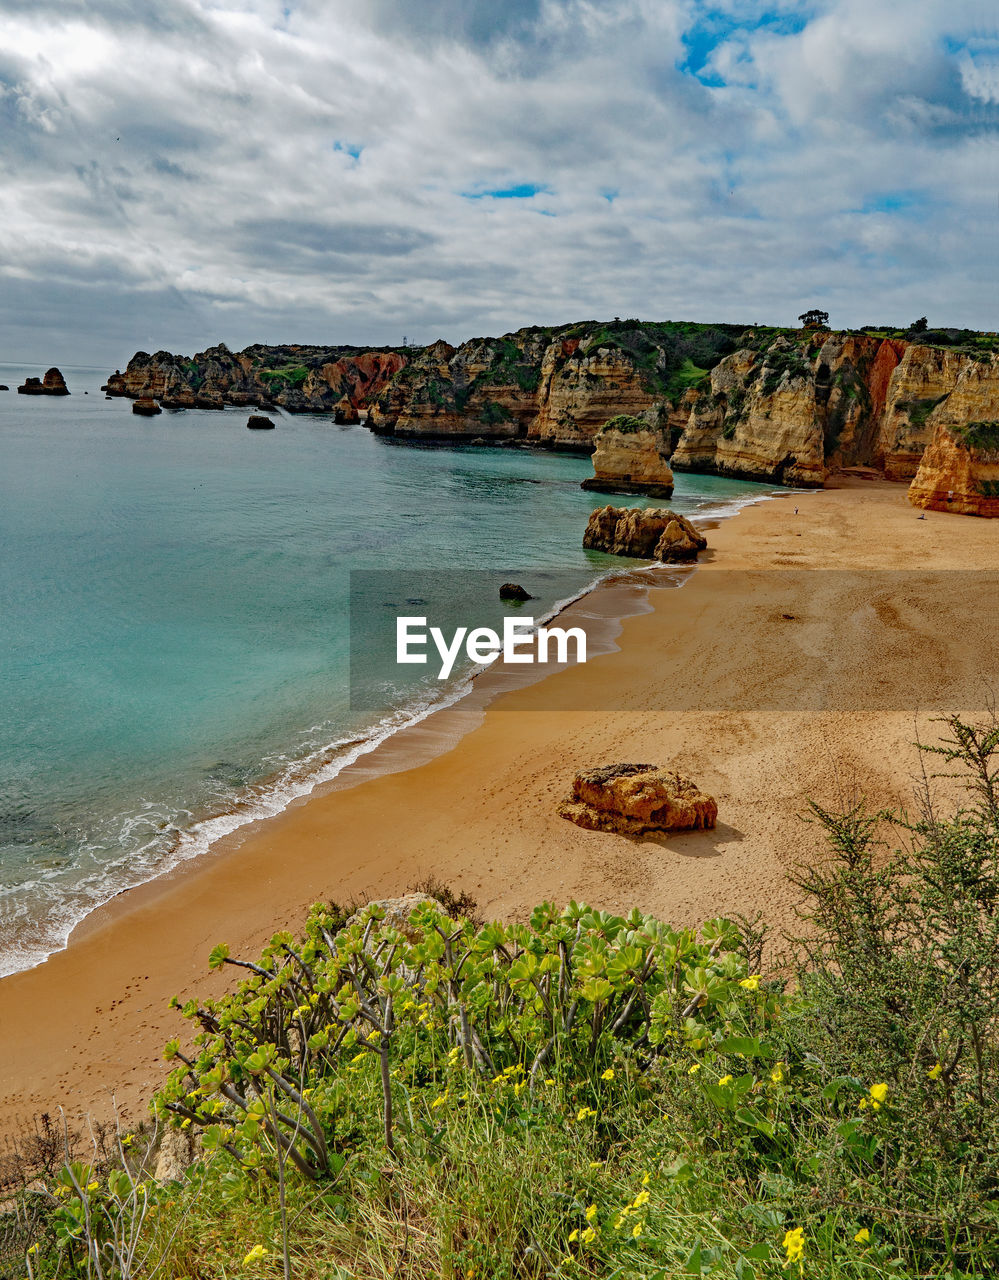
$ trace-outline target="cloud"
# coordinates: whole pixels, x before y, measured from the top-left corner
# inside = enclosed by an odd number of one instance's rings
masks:
[[[221,339],[236,347],[255,340],[393,342],[502,332],[517,325],[605,315],[782,321],[819,302],[843,325],[930,315],[932,322],[992,326],[994,304],[984,263],[993,251],[997,199],[990,172],[999,107],[999,43],[988,13],[972,0],[812,0],[519,0],[502,6],[480,0],[368,0],[182,0],[171,6],[122,0],[0,0],[5,37],[0,63],[0,283],[5,299],[0,341],[20,358],[122,364],[136,347],[193,350]]]

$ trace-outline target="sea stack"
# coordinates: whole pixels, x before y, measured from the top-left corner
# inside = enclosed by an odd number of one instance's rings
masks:
[[[268,417],[261,415],[250,415],[246,424],[247,428],[253,430],[271,430],[275,428],[275,423]]]
[[[153,416],[163,412],[160,406],[153,398],[139,398],[134,401],[132,405],[132,413],[141,416]]]
[[[23,384],[17,388],[19,394],[34,395],[64,396],[70,394],[59,368],[53,367],[47,371],[42,379],[35,377],[28,377]]]
[[[609,419],[594,437],[595,448],[592,458],[595,475],[582,482],[582,489],[608,493],[641,494],[659,498],[671,498],[674,486],[674,477],[668,461],[669,447],[667,435],[643,416],[622,414]]]

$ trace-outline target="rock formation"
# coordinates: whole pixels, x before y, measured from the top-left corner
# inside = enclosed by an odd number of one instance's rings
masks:
[[[529,601],[534,598],[520,585],[515,583],[504,583],[499,590],[499,599],[504,600],[523,602]]]
[[[609,505],[592,512],[583,539],[584,548],[606,551],[611,554],[658,560],[665,563],[681,563],[696,560],[698,552],[706,548],[708,542],[686,518],[667,508],[617,508]]]
[[[144,397],[135,400],[132,405],[132,413],[143,416],[154,416],[159,414],[163,411],[158,403],[151,397]]]
[[[107,395],[156,397],[165,407],[220,408],[226,405],[329,413],[339,422],[365,421],[377,433],[475,443],[530,444],[597,454],[595,481],[616,491],[668,493],[667,471],[694,471],[804,486],[820,486],[832,470],[872,466],[893,480],[912,479],[944,405],[961,405],[965,422],[993,419],[975,399],[999,362],[997,336],[952,330],[884,337],[872,330],[850,333],[618,319],[522,329],[505,335],[403,350],[256,345],[235,354],[221,343],[189,359],[166,352],[138,353],[106,382]],[[623,417],[647,421],[651,437],[626,439],[627,432],[599,434],[610,420]]]
[[[135,353],[122,374],[119,370],[109,377],[103,389],[110,397],[155,398],[167,408],[223,409],[227,404],[247,408],[281,406],[289,412],[328,412],[341,422],[356,422],[408,361],[400,352],[341,347],[255,345],[235,354],[220,343],[189,358],[164,351]]]
[[[595,447],[592,459],[595,476],[583,481],[581,487],[586,490],[610,493],[640,494],[668,498],[672,496],[675,481],[668,462],[670,450],[668,434],[655,424],[655,414],[647,414],[640,416],[618,415],[607,421],[594,438]]]
[[[260,415],[249,415],[246,425],[248,429],[261,430],[271,430],[275,428],[275,424],[270,418]]]
[[[0,391],[9,391],[9,386],[5,384],[0,384]]]
[[[26,378],[25,383],[17,388],[19,394],[33,395],[65,396],[70,394],[62,374],[57,367],[53,367],[47,371],[42,379],[35,377]]]
[[[571,796],[557,805],[560,816],[584,828],[633,836],[676,831],[710,829],[716,825],[717,803],[712,797],[701,792],[692,781],[676,772],[648,764],[616,764],[577,774],[573,783]]]

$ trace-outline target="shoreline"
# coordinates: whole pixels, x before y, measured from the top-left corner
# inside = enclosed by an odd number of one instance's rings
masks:
[[[209,809],[183,827],[172,825],[172,843],[155,854],[158,869],[133,883],[123,883],[100,900],[92,900],[77,919],[67,920],[60,944],[25,943],[0,959],[0,981],[39,967],[87,932],[90,919],[128,894],[137,893],[211,855],[215,847],[244,828],[280,817],[288,808],[339,787],[354,785],[383,771],[380,764],[385,755],[394,760],[391,771],[421,763],[449,747],[474,724],[491,702],[508,690],[535,683],[561,669],[554,664],[538,671],[498,670],[484,666],[465,671],[432,695],[422,694],[394,710],[390,710],[359,732],[324,744],[242,789],[225,808]],[[546,610],[536,620],[540,626],[568,613],[574,624],[587,626],[591,657],[613,651],[621,620],[647,607],[641,596],[651,590],[677,586],[693,566],[668,566],[624,561],[623,567],[606,566],[582,589]],[[702,501],[703,512],[690,515],[701,527],[711,531],[720,521],[736,517],[743,508],[795,492],[778,490],[749,497]],[[444,713],[465,703],[470,717],[457,716],[453,727]],[[592,597],[598,608],[596,615],[583,607],[584,618],[578,620],[572,612]],[[428,725],[418,749],[406,750],[412,733]],[[382,753],[384,745],[401,734],[404,740],[394,752]],[[436,750],[429,738],[440,725]],[[375,756],[374,766],[363,763],[368,756]]]
[[[311,900],[399,894],[428,872],[470,891],[487,915],[518,916],[544,897],[586,899],[609,910],[638,906],[684,924],[732,911],[761,911],[777,926],[791,922],[796,901],[784,877],[795,855],[815,856],[815,838],[795,820],[810,793],[824,798],[851,776],[864,777],[878,805],[905,800],[916,760],[905,747],[938,709],[975,710],[970,661],[958,661],[953,642],[927,655],[917,642],[920,618],[891,616],[875,605],[808,618],[808,610],[847,586],[798,579],[795,568],[921,569],[942,636],[957,623],[951,571],[964,565],[992,569],[998,562],[988,524],[932,512],[920,526],[901,486],[857,481],[842,488],[798,494],[799,518],[786,502],[761,501],[718,525],[702,562],[678,592],[650,591],[650,609],[624,617],[615,651],[505,693],[473,715],[462,700],[439,714],[449,723],[395,734],[367,757],[348,783],[324,784],[277,815],[239,829],[206,854],[101,906],[45,963],[0,980],[0,1030],[8,1050],[0,1082],[0,1128],[63,1104],[71,1114],[108,1114],[113,1090],[124,1120],[137,1119],[162,1074],[161,1045],[186,1027],[166,1001],[220,991],[225,982],[205,966],[212,944],[228,940],[237,954],[252,955],[277,928],[297,929]],[[553,815],[575,769],[608,759],[650,759],[688,772],[719,798],[719,828],[657,841],[634,841],[581,830]],[[814,708],[738,708],[738,696],[755,681],[803,674],[832,640],[837,646],[829,691],[882,676],[898,689],[899,710],[855,710],[848,697]],[[932,712],[901,704],[902,693],[921,685],[937,685],[942,701]],[[773,652],[774,617],[805,618],[786,652]],[[669,709],[662,690],[681,673],[697,709]],[[984,624],[974,617],[959,635],[965,653]],[[430,732],[447,737],[451,744],[430,751]],[[758,581],[760,569],[782,571],[775,581]],[[917,532],[923,542],[916,565],[911,541]],[[593,690],[613,697],[599,711]],[[877,667],[881,644],[893,669]]]

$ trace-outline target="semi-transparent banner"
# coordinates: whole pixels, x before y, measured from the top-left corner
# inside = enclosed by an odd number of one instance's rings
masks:
[[[544,570],[426,570],[418,569],[352,571],[350,595],[350,686],[352,708],[376,710],[414,698],[436,698],[475,678],[505,689],[531,683],[533,710],[620,711],[761,710],[922,712],[988,707],[999,688],[999,571],[761,570],[637,570],[612,577],[590,590],[585,574]]]

